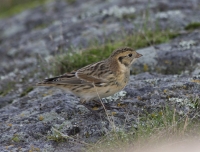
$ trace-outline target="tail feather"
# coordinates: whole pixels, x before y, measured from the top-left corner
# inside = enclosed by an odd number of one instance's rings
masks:
[[[55,86],[55,84],[53,83],[44,82],[40,82],[35,84],[37,85],[35,86]]]
[[[45,79],[41,82],[36,83],[37,86],[53,86],[54,83],[59,80],[60,77],[63,77],[61,76],[56,76],[58,77],[47,78]]]
[[[81,79],[77,78],[75,75],[75,71],[72,71],[74,72],[63,74],[65,75],[61,75],[56,77],[48,78],[43,81],[36,84],[38,86],[53,86],[67,84],[71,85],[73,84],[77,84],[75,85],[81,84],[83,83]]]
[[[51,78],[48,78],[41,82],[39,82],[35,85],[40,86],[54,86],[55,82],[58,80],[59,76]]]

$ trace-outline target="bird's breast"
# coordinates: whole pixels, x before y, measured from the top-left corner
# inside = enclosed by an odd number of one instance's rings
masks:
[[[117,82],[120,84],[118,85],[124,86],[128,83],[130,75],[130,72],[128,71],[124,71],[126,72],[120,73],[117,77]]]

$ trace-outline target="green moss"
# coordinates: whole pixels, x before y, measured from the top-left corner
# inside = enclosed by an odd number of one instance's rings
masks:
[[[185,30],[191,30],[200,29],[200,22],[195,22],[188,24],[185,28]]]
[[[145,47],[152,45],[168,42],[171,39],[177,36],[178,36],[178,34],[167,31],[150,31],[150,30],[143,33],[137,33],[133,35],[127,36],[122,41],[118,41],[112,42],[108,40],[106,44],[102,45],[95,44],[95,46],[91,47],[86,50],[77,51],[77,52],[73,51],[69,51],[68,53],[60,55],[55,57],[55,61],[53,65],[53,74],[56,75],[62,74],[66,72],[69,72],[75,70],[92,63],[105,59],[116,49],[124,46],[128,46],[137,49]]]
[[[20,142],[20,140],[19,135],[15,134],[14,134],[12,138],[12,141],[16,142]]]
[[[27,89],[23,91],[20,95],[20,97],[22,97],[26,95],[33,90],[33,87],[28,87]]]
[[[15,14],[22,12],[24,10],[36,7],[37,6],[42,5],[48,1],[51,1],[49,0],[32,0],[34,1],[28,0],[12,0],[8,2],[8,1],[5,0],[1,2],[0,9],[0,18],[3,18],[14,15]]]

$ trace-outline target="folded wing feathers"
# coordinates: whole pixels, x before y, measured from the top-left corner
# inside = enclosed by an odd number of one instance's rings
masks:
[[[104,73],[103,75],[102,73],[100,74],[94,71],[98,71],[98,69],[104,70],[101,68],[107,68],[105,64],[102,62],[97,62],[96,64],[90,65],[80,69],[78,71],[74,71],[70,73],[63,74],[63,75],[51,78],[48,78],[44,80],[44,81],[37,84],[37,85],[60,84],[77,84],[75,85],[82,84],[90,84],[94,83],[96,85],[101,85],[108,82],[106,78],[108,76]]]

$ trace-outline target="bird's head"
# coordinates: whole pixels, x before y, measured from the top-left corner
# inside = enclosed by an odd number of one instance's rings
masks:
[[[142,55],[138,53],[134,50],[128,47],[126,47],[124,48],[118,49],[113,52],[110,56],[109,58],[113,60],[113,59],[117,61],[119,64],[120,65],[127,67],[130,67],[133,62],[138,58],[142,56]]]

